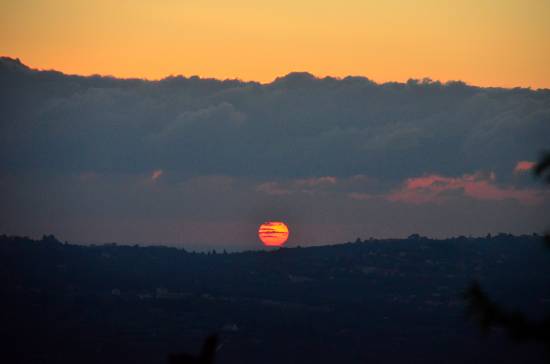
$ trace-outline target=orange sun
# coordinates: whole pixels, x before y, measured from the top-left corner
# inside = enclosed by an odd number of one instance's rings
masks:
[[[289,236],[289,230],[286,224],[282,222],[273,221],[269,221],[262,224],[259,228],[258,234],[261,241],[267,246],[282,246],[287,240]]]

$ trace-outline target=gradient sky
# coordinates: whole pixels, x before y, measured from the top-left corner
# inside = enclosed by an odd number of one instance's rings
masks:
[[[171,74],[196,75],[219,78],[234,78],[267,82],[292,71],[307,71],[319,76],[363,75],[380,82],[428,77],[442,81],[459,79],[475,85],[488,86],[550,88],[550,2],[541,0],[459,1],[386,1],[346,0],[326,2],[317,0],[260,2],[238,0],[226,1],[180,1],[172,0],[140,1],[21,0],[17,1],[2,1],[0,7],[0,55],[21,58],[27,65],[42,69],[56,69],[66,73],[97,74],[158,79]]]
[[[361,237],[402,237],[414,233],[436,237],[504,232],[521,233],[543,232],[550,212],[550,192],[533,179],[532,168],[550,139],[550,1],[291,1],[152,1],[0,0],[0,56],[0,88],[0,233],[39,236],[52,233],[63,239],[76,242],[171,243],[195,247],[258,248],[258,225],[267,220],[288,222],[291,232],[288,245],[337,243]],[[115,77],[89,77],[97,74]]]

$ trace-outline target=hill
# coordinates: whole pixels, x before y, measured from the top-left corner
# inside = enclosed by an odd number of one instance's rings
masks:
[[[214,331],[222,335],[217,363],[344,362],[400,363],[405,362],[544,362],[542,348],[525,344],[517,345],[500,332],[483,339],[476,325],[466,321],[462,294],[472,280],[479,280],[492,296],[507,307],[520,308],[535,318],[550,308],[549,257],[538,236],[500,234],[494,237],[433,240],[415,235],[403,240],[372,240],[328,246],[233,253],[193,253],[174,248],[110,245],[84,246],[61,243],[51,235],[37,241],[19,237],[0,236],[0,266],[2,314],[1,335],[6,344],[3,355],[16,358],[18,362],[119,362],[152,363],[164,362],[169,352],[199,350],[203,338]]]

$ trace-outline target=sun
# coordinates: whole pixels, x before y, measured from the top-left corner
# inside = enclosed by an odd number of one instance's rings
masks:
[[[274,221],[268,221],[260,225],[258,233],[260,239],[264,245],[269,246],[281,246],[288,240],[289,234],[289,230],[286,224],[282,222]]]

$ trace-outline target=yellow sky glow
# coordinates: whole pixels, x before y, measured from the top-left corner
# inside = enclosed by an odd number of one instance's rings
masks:
[[[251,1],[247,0],[218,1],[202,0],[95,0],[20,0],[0,2],[0,55],[17,57],[30,66],[42,69],[53,69],[76,74],[97,74],[154,79],[176,74],[221,78],[236,78],[266,82],[293,71],[307,71],[319,76],[363,75],[380,82],[428,77],[443,81],[460,79],[472,84],[483,86],[550,88],[550,0],[383,1],[349,0],[332,1],[306,0]]]

